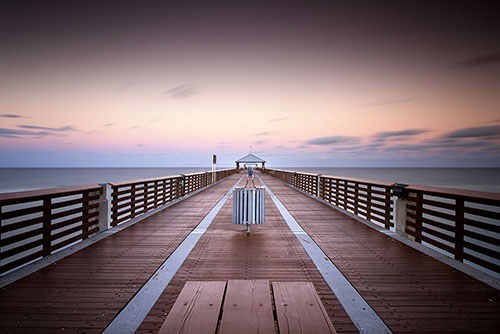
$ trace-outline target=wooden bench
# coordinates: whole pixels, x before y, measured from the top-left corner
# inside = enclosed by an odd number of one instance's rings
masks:
[[[276,333],[275,317],[273,313],[273,299],[276,311],[278,333],[336,333],[325,309],[312,283],[308,282],[272,282],[273,295],[268,280],[229,280],[227,284],[223,281],[187,281],[158,333],[218,333],[224,334],[235,333],[241,334],[250,333]]]

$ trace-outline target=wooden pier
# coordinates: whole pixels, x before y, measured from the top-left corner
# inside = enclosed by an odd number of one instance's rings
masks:
[[[329,283],[290,227],[275,201],[279,200],[303,230],[322,251],[327,261],[335,266],[392,333],[500,333],[500,284],[495,288],[471,276],[408,245],[386,232],[392,225],[391,184],[373,183],[361,180],[342,181],[331,179],[321,182],[318,176],[302,173],[289,174],[270,170],[259,174],[255,184],[263,183],[275,196],[274,200],[267,192],[265,199],[265,223],[253,226],[251,233],[245,233],[242,225],[231,224],[232,202],[228,192],[238,182],[243,182],[240,174],[226,171],[217,178],[219,182],[210,186],[211,175],[137,181],[112,185],[111,229],[98,234],[99,240],[45,267],[2,287],[0,291],[0,333],[90,333],[113,332],[112,325],[142,291],[145,284],[154,279],[166,260],[193,234],[218,203],[223,204],[195,244],[169,282],[137,326],[136,333],[158,333],[187,281],[236,282],[240,280],[269,281],[269,292],[277,299],[277,282],[310,282],[314,287],[329,318],[337,333],[369,332],[353,319],[353,311],[332,290]],[[410,208],[417,210],[406,217],[404,229],[418,247],[424,238],[432,240],[411,217],[428,217],[422,208],[423,198],[419,193],[430,189],[409,188]],[[81,198],[81,239],[93,239],[89,232],[99,224],[96,197],[96,187],[86,187]],[[448,246],[447,250],[456,252],[456,262],[469,258],[492,270],[498,265],[465,253],[463,247]],[[31,195],[44,203],[38,209],[47,214],[47,207],[54,204],[43,200],[49,194]],[[475,212],[498,220],[498,215],[483,208],[474,208]],[[355,183],[352,194],[339,190],[344,181]],[[273,332],[280,331],[279,312],[275,311]],[[5,206],[16,199],[0,196],[0,204]],[[17,209],[19,214],[32,214],[36,209]],[[498,198],[483,199],[480,195],[479,202],[497,203]],[[2,221],[16,215],[0,211]],[[498,248],[500,241],[482,237]],[[250,313],[243,313],[241,322],[249,321]],[[498,225],[484,223],[486,227],[498,231]],[[3,248],[12,235],[2,236]],[[43,254],[44,241],[35,242]],[[495,257],[497,251],[487,250],[488,255]],[[12,252],[2,251],[2,260]],[[15,270],[1,279],[17,275]],[[25,228],[29,223],[21,223],[18,228]],[[355,216],[364,215],[365,223]],[[22,230],[18,235],[34,233]],[[19,246],[20,251],[26,251],[27,246]],[[49,229],[42,224],[41,233]],[[352,196],[355,206],[348,205]],[[278,309],[274,301],[270,307]],[[443,232],[442,237],[452,239]],[[158,210],[165,203],[168,207]]]

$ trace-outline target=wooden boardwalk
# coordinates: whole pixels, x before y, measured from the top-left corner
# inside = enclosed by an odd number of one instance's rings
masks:
[[[500,333],[500,292],[351,218],[328,206],[297,191],[269,176],[260,174],[267,186],[273,191],[301,225],[394,333]],[[0,300],[0,333],[100,333],[218,201],[238,179],[239,175],[232,175],[216,185],[178,203],[134,225],[2,289]],[[334,326],[338,333],[356,333],[357,329],[267,194],[266,195],[266,224],[253,226],[251,235],[244,233],[244,226],[231,224],[231,200],[227,201],[140,326],[138,333],[157,333],[186,281],[222,281],[240,279],[265,279],[271,282],[300,281],[313,283]]]

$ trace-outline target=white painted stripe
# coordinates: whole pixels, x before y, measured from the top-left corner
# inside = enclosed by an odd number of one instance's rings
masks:
[[[106,328],[103,333],[108,334],[130,334],[135,332],[163,292],[169,283],[211,223],[217,214],[228,199],[236,186],[241,180],[243,175],[224,196],[212,209],[199,224],[186,238],[143,286]]]
[[[259,179],[290,228],[302,245],[320,272],[332,291],[340,302],[360,333],[392,333],[391,331],[383,321],[368,304],[346,278],[308,234],[306,233],[281,202],[265,184],[261,178],[257,175]]]

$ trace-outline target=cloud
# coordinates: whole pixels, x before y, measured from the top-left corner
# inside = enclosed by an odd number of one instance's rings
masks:
[[[115,123],[113,122],[109,123],[107,123],[102,126],[106,127],[109,127],[115,125]]]
[[[38,137],[51,136],[62,136],[49,131],[32,131],[26,130],[12,129],[0,128],[0,137],[7,138],[20,138],[23,136],[33,136]]]
[[[391,138],[392,139],[400,139],[403,137],[415,136],[424,133],[429,132],[429,130],[425,129],[407,129],[405,130],[393,131],[381,132],[376,134],[375,137],[379,139],[383,139],[383,140]]]
[[[118,91],[122,92],[126,90],[135,85],[138,81],[137,79],[132,79],[134,80],[131,80],[122,85],[118,90]]]
[[[364,105],[361,107],[368,108],[373,108],[382,106],[398,104],[407,103],[414,101],[414,99],[410,98],[401,98],[397,99],[381,101]]]
[[[77,129],[72,126],[64,126],[56,128],[50,127],[39,126],[29,125],[18,125],[19,128],[28,129],[39,130],[43,130],[57,132],[73,132],[78,131]]]
[[[273,134],[273,132],[263,132],[259,133],[253,134],[253,136],[265,136]]]
[[[473,138],[496,137],[500,137],[500,126],[482,126],[478,127],[472,127],[464,128],[450,132],[444,135],[443,138]]]
[[[270,119],[269,122],[277,122],[286,120],[291,119],[293,118],[291,117],[280,117],[282,118],[278,118]]]
[[[136,144],[137,147],[144,147],[148,146],[148,145],[140,143]]]
[[[492,53],[484,54],[469,58],[463,60],[456,64],[456,67],[462,69],[467,69],[480,67],[500,63],[500,52],[496,52]]]
[[[254,142],[254,145],[260,145],[266,143],[266,141],[265,140],[262,140]]]
[[[1,114],[0,117],[5,118],[23,118],[23,116],[16,114]]]
[[[130,131],[138,128],[140,127],[136,125],[137,126],[132,126],[126,129],[126,131]]]
[[[190,85],[184,84],[186,85],[183,85],[177,86],[171,89],[164,92],[164,94],[169,96],[172,98],[181,99],[188,98],[196,94],[195,88]]]
[[[358,142],[358,138],[354,137],[342,136],[329,136],[327,137],[320,137],[308,140],[308,141],[304,142],[309,145],[327,145],[342,144],[340,145],[347,144],[353,144]]]

